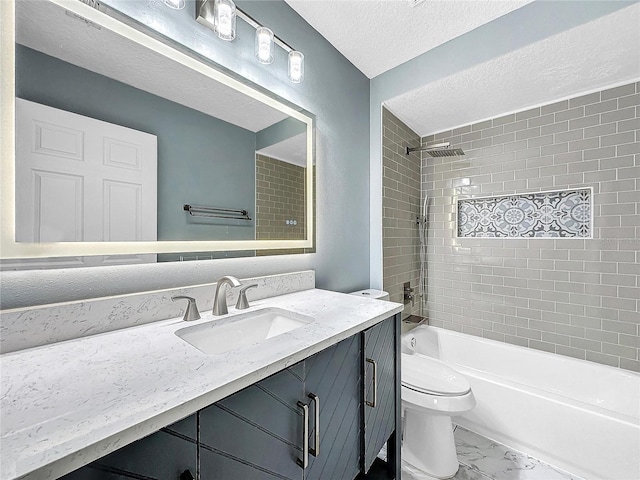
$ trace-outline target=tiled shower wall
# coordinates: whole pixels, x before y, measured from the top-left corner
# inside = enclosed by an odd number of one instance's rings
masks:
[[[428,249],[428,289],[427,308],[430,324],[492,339],[632,370],[640,371],[640,106],[640,81],[424,137],[421,142],[446,141],[464,149],[466,156],[431,158],[423,153],[422,188],[430,195]],[[456,200],[458,196],[484,196],[585,187],[594,189],[594,239],[523,239],[456,238]]]
[[[389,293],[391,301],[403,303],[403,282],[410,282],[415,294],[418,294],[419,268],[419,239],[416,219],[419,214],[420,204],[420,160],[419,153],[406,154],[406,146],[416,147],[420,145],[420,137],[390,112],[383,107],[382,123],[383,127],[382,145],[383,155],[383,289]],[[403,314],[403,318],[412,314],[420,315],[420,302],[417,296],[415,301],[406,305]]]
[[[306,168],[263,155],[256,154],[256,202],[257,206],[256,219],[256,240],[300,240],[305,238],[305,169]],[[295,220],[297,225],[287,225],[285,220]]]

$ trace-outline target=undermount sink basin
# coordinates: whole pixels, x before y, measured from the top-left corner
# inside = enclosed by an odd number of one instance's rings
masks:
[[[315,320],[311,317],[278,308],[266,308],[214,320],[209,322],[180,329],[175,332],[178,337],[206,354],[218,354],[245,347],[258,344],[266,340],[296,329],[311,323]]]

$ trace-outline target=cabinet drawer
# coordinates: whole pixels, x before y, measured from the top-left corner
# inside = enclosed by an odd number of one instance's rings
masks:
[[[190,470],[195,475],[197,462],[196,457],[197,446],[194,442],[164,431],[160,431],[124,447],[100,459],[61,478],[65,480],[109,480],[136,479],[179,480],[180,474],[186,470]]]

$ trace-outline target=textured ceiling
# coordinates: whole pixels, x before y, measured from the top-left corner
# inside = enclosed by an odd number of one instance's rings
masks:
[[[430,134],[534,106],[624,82],[638,80],[640,74],[640,2],[613,13],[461,72],[434,82],[385,102],[387,107],[421,136]]]
[[[533,0],[459,0],[439,1],[427,0],[413,7],[411,0],[284,0],[361,71],[370,78],[374,77],[448,41],[527,4]]]
[[[124,38],[104,28],[99,29],[69,15],[65,14],[65,10],[49,2],[24,1],[16,3],[16,42],[62,60],[215,117],[254,132],[261,130],[288,117],[283,113],[174,61]]]

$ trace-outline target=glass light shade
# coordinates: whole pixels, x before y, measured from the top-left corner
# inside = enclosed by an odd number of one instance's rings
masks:
[[[304,79],[304,56],[301,52],[297,51],[290,51],[288,58],[288,76],[291,82],[296,83],[301,83]]]
[[[164,4],[169,7],[173,9],[180,10],[184,8],[186,4],[186,0],[163,0]]]
[[[234,39],[236,35],[236,8],[235,3],[231,0],[215,0],[214,7],[214,14],[215,30],[218,37],[223,40],[230,41]]]
[[[274,51],[275,47],[274,40],[274,34],[269,28],[263,27],[259,27],[256,29],[255,44],[255,56],[259,63],[264,64],[271,64],[274,60]]]

